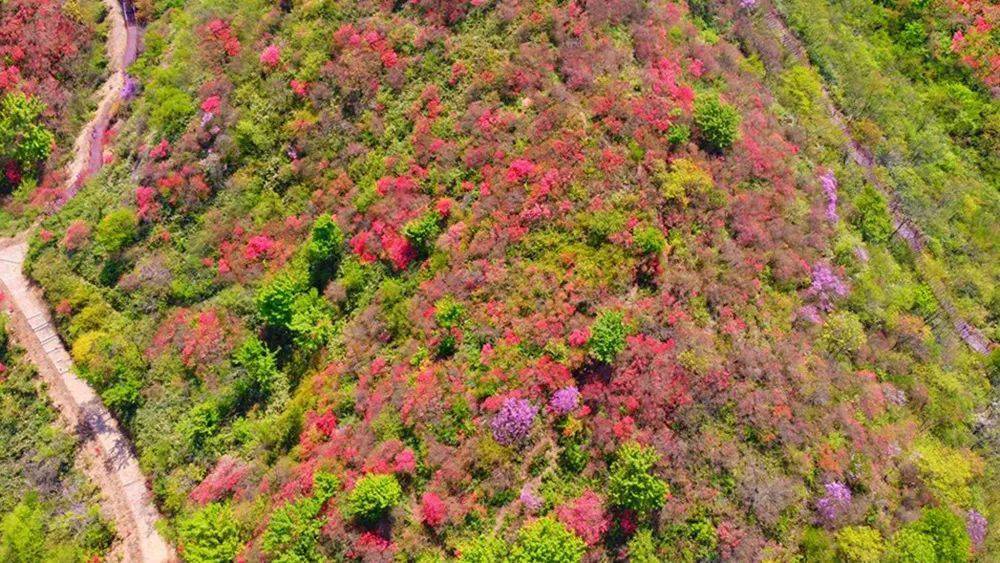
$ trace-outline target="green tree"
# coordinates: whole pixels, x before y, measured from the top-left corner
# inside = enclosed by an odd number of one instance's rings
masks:
[[[242,545],[239,527],[228,503],[210,503],[179,522],[178,529],[180,545],[184,561],[191,563],[224,563],[232,561]]]
[[[495,563],[503,560],[508,550],[507,544],[502,540],[493,535],[483,535],[462,544],[459,549],[460,553],[458,560],[463,563]]]
[[[899,530],[894,536],[888,555],[888,560],[894,563],[927,562],[933,562],[937,560],[934,542],[930,537],[919,531],[913,526],[908,526]]]
[[[263,320],[269,325],[276,328],[288,329],[292,319],[294,303],[299,294],[304,291],[305,287],[301,281],[289,273],[285,273],[277,276],[261,288],[257,296],[256,301],[258,312]]]
[[[323,472],[317,472],[313,480],[313,495],[285,504],[274,512],[262,537],[262,547],[265,553],[272,556],[272,561],[287,563],[303,563],[320,561],[324,559],[318,548],[318,539],[325,520],[319,517],[325,504],[335,493],[339,486],[339,480],[333,475]]]
[[[335,275],[343,254],[344,236],[339,226],[335,223],[330,215],[322,215],[315,222],[312,229],[310,240],[306,249],[306,254],[309,265],[310,279],[313,285],[321,288]]]
[[[613,363],[620,352],[625,349],[627,331],[624,321],[624,315],[619,311],[603,311],[597,318],[591,328],[592,335],[590,341],[590,355],[600,361],[608,364]]]
[[[859,229],[865,241],[873,243],[878,243],[887,241],[894,231],[885,198],[871,186],[866,185],[854,202],[856,211],[853,217],[853,222]]]
[[[633,441],[620,446],[615,461],[611,464],[608,489],[610,502],[614,506],[630,509],[640,514],[661,508],[665,502],[668,489],[667,483],[651,473],[660,456],[650,447],[645,447]]]
[[[130,243],[134,241],[138,234],[139,221],[134,211],[128,208],[119,208],[104,216],[96,228],[95,237],[96,242],[104,248],[108,253],[113,254],[120,252]]]
[[[585,542],[569,530],[561,523],[549,517],[544,517],[529,523],[520,530],[517,540],[511,552],[510,561],[514,563],[576,563],[582,560],[586,547]]]
[[[921,518],[912,524],[913,529],[930,539],[937,557],[937,561],[944,562],[959,562],[968,560],[970,551],[970,541],[965,524],[961,518],[946,508],[931,508],[924,510]]]
[[[47,514],[34,496],[30,495],[18,504],[0,520],[0,561],[12,563],[35,563],[44,560],[46,554],[45,545]]]
[[[11,160],[26,168],[47,159],[50,154],[54,141],[54,135],[42,125],[40,117],[45,108],[44,104],[35,98],[31,98],[20,92],[14,92],[4,95],[0,101],[0,161]]]
[[[644,529],[637,532],[629,541],[627,545],[628,559],[629,563],[657,563],[662,560],[658,555],[654,539],[651,530]]]
[[[410,242],[420,255],[425,257],[429,255],[437,238],[440,234],[442,229],[441,224],[441,216],[435,211],[430,211],[418,218],[412,220],[405,224],[402,230],[403,236]]]
[[[390,474],[368,474],[359,479],[347,498],[346,512],[348,516],[364,522],[375,522],[402,500],[402,490],[395,476]]]
[[[878,531],[868,526],[851,526],[840,529],[837,534],[836,540],[838,553],[845,563],[876,563],[880,561],[886,548],[882,537]]]
[[[698,129],[705,149],[720,152],[724,151],[730,147],[738,136],[741,117],[738,111],[732,106],[721,101],[717,96],[701,96],[695,101],[694,110],[694,121]]]

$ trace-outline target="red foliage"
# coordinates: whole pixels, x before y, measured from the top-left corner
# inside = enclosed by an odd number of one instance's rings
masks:
[[[191,500],[201,505],[216,501],[237,490],[249,472],[249,468],[243,461],[227,455],[220,458],[213,469],[202,481],[198,486],[193,489],[189,496]]]
[[[447,507],[438,495],[432,492],[425,492],[421,498],[421,505],[420,509],[421,521],[432,528],[436,528],[442,524],[447,517]]]
[[[609,527],[608,517],[605,512],[602,499],[593,491],[587,490],[579,497],[556,508],[557,518],[573,531],[590,546],[597,545]]]

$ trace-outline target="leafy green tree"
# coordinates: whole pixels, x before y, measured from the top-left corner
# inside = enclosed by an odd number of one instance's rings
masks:
[[[313,495],[285,504],[272,514],[262,538],[262,547],[265,553],[272,556],[274,561],[293,563],[318,562],[324,559],[318,548],[318,539],[325,521],[320,515],[326,502],[334,495],[339,486],[339,480],[333,475],[323,472],[319,472],[314,475],[313,486]]]
[[[19,503],[7,514],[0,521],[0,561],[12,563],[35,563],[44,560],[46,555],[45,543],[47,514],[43,508],[34,496],[29,495],[26,499]]]
[[[361,521],[370,523],[378,520],[393,507],[401,501],[403,495],[402,490],[395,476],[390,474],[368,474],[359,479],[348,496],[346,509],[347,515]]]
[[[180,521],[178,526],[179,542],[184,561],[191,563],[223,563],[232,561],[242,545],[240,529],[228,503],[210,503]]]
[[[627,331],[624,321],[624,315],[619,311],[603,311],[597,318],[591,328],[592,335],[590,341],[590,355],[600,361],[608,364],[613,363],[617,356],[625,348]]]
[[[660,229],[652,226],[644,226],[636,229],[633,236],[634,245],[639,252],[643,254],[658,254],[664,250],[667,246],[666,239]]]
[[[257,296],[256,301],[258,312],[263,320],[272,327],[287,329],[292,321],[293,305],[297,297],[305,288],[303,283],[294,276],[288,273],[279,275],[261,288]]]
[[[339,226],[335,223],[330,215],[322,215],[315,222],[312,228],[311,237],[306,249],[306,254],[309,265],[310,279],[314,286],[321,287],[334,277],[343,254],[344,236]]]
[[[854,202],[856,210],[853,219],[854,224],[858,227],[865,241],[873,243],[886,242],[893,233],[892,223],[884,196],[867,184]]]
[[[646,447],[634,442],[629,442],[620,447],[615,460],[611,466],[608,486],[610,503],[614,506],[629,509],[641,514],[662,508],[668,492],[668,484],[651,473],[660,456],[650,447]]]
[[[912,524],[913,529],[930,539],[937,557],[937,561],[944,562],[959,562],[968,560],[970,551],[970,540],[965,524],[961,518],[946,508],[931,508],[924,510],[921,518]]]
[[[657,550],[652,533],[647,529],[642,529],[635,534],[629,541],[627,545],[628,559],[630,563],[657,563],[662,560],[657,554]]]
[[[255,336],[251,336],[244,341],[234,354],[235,364],[242,369],[245,375],[238,380],[235,386],[236,407],[242,411],[249,409],[251,405],[268,400],[273,396],[288,395],[288,385],[287,378],[278,370],[276,356],[262,341]]]
[[[503,560],[508,551],[508,546],[504,541],[491,534],[492,535],[483,535],[469,541],[461,545],[459,549],[460,553],[458,560],[462,563],[495,563]]]
[[[31,98],[20,92],[13,92],[5,95],[0,100],[0,161],[11,160],[26,168],[47,159],[50,154],[54,141],[54,135],[41,124],[41,118],[45,105],[36,98]]]
[[[310,288],[307,292],[297,295],[291,305],[291,317],[286,327],[293,332],[295,345],[309,352],[319,349],[333,333],[333,311],[328,302],[321,297],[315,288]]]
[[[716,96],[701,96],[695,101],[694,110],[694,120],[706,149],[719,152],[724,151],[730,147],[738,136],[741,117],[738,111],[732,106],[723,102]]]
[[[933,562],[937,560],[934,542],[930,537],[919,531],[913,526],[908,526],[901,529],[894,535],[892,544],[889,550],[888,560],[894,563],[925,562]]]
[[[442,231],[440,215],[435,211],[430,211],[418,218],[412,220],[405,224],[402,230],[403,235],[417,251],[420,255],[425,257],[429,255],[437,238]]]
[[[876,563],[881,561],[885,548],[884,540],[878,531],[868,526],[849,526],[838,531],[836,539],[838,553],[843,561],[850,563]]]
[[[97,226],[95,233],[95,240],[100,245],[111,255],[119,252],[130,243],[134,241],[138,234],[139,221],[134,211],[128,208],[119,208],[106,215]]]
[[[830,352],[839,355],[851,355],[855,353],[864,345],[866,338],[863,325],[855,314],[845,311],[841,311],[830,314],[822,331],[821,340]]]
[[[569,530],[561,523],[550,517],[544,517],[529,523],[520,530],[517,540],[511,552],[510,561],[514,563],[576,563],[582,560],[586,547],[584,541]]]

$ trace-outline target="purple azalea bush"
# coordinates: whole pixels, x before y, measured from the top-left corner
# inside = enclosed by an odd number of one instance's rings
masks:
[[[826,494],[816,502],[816,508],[821,520],[827,524],[831,524],[841,517],[849,509],[852,499],[852,494],[849,488],[841,482],[833,481],[825,485]]]
[[[576,409],[579,405],[580,399],[580,392],[576,386],[571,386],[557,390],[552,396],[550,400],[549,405],[553,412],[558,415],[565,415],[570,413]]]
[[[494,417],[491,423],[491,427],[495,440],[502,445],[509,446],[522,441],[528,436],[535,419],[538,409],[527,400],[523,399],[508,398],[504,402],[499,411]]]

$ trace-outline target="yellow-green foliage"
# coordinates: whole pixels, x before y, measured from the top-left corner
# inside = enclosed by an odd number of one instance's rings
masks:
[[[838,532],[836,538],[837,550],[843,561],[850,563],[876,563],[880,561],[885,550],[885,544],[882,537],[878,531],[868,526],[850,526],[842,529]]]
[[[668,171],[663,161],[657,162],[657,170],[653,173],[661,194],[667,201],[675,201],[686,207],[690,198],[707,195],[714,187],[714,183],[709,173],[701,168],[690,159],[680,158],[672,162]]]
[[[924,481],[931,490],[941,501],[953,503],[958,506],[967,506],[971,498],[969,483],[978,471],[979,459],[975,453],[968,451],[959,451],[948,447],[932,437],[924,437],[916,445],[914,451],[917,457],[916,462]]]

